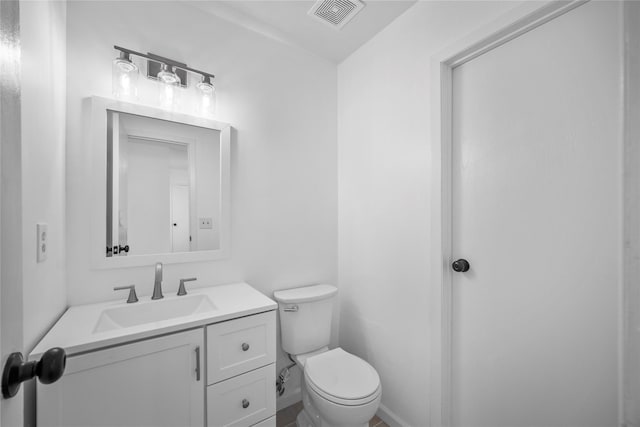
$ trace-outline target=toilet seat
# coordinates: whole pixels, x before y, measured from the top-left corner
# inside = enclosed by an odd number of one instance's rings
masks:
[[[310,390],[327,400],[336,404],[348,406],[364,405],[374,400],[379,396],[381,391],[379,375],[371,365],[362,359],[339,348],[310,357],[306,361],[304,371],[306,382]]]

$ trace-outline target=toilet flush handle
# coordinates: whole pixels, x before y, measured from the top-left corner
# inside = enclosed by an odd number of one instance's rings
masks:
[[[290,305],[292,306],[285,307],[284,310],[286,312],[297,312],[298,310],[298,306],[296,305]]]

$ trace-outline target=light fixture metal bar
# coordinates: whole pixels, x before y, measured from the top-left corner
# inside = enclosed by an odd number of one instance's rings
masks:
[[[163,69],[162,65],[166,65],[168,70],[174,72],[180,78],[180,87],[187,87],[187,71],[182,68],[186,66],[186,64],[175,61],[169,58],[167,58],[148,52],[147,54],[151,59],[147,59],[147,77],[156,80],[159,72]]]
[[[210,73],[199,70],[189,67],[185,64],[171,59],[162,57],[154,54],[146,54],[139,52],[126,48],[114,45],[114,49],[118,50],[118,51],[144,58],[153,61],[183,70],[187,72],[195,73],[200,75],[206,79],[211,79],[215,78],[215,75]]]

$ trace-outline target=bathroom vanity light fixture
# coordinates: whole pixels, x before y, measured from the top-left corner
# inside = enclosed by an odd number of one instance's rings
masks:
[[[149,53],[145,54],[118,46],[113,47],[119,51],[119,57],[113,61],[113,93],[116,98],[123,99],[137,99],[137,87],[138,67],[131,61],[131,56],[136,56],[147,60],[147,77],[159,81],[159,101],[162,107],[171,109],[176,106],[177,91],[179,87],[188,89],[188,81],[187,77],[189,73],[199,75],[200,81],[195,85],[199,100],[198,113],[207,117],[215,113],[215,89],[212,83],[215,75],[189,67],[185,64],[168,58]]]

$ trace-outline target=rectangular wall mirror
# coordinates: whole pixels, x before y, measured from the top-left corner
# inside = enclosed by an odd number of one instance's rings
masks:
[[[142,106],[95,97],[92,100],[92,131],[96,141],[94,158],[97,188],[104,197],[104,208],[98,216],[104,233],[93,245],[101,244],[102,254],[95,257],[98,267],[147,265],[157,262],[182,262],[221,259],[227,255],[229,235],[229,126],[219,122],[164,111]]]

